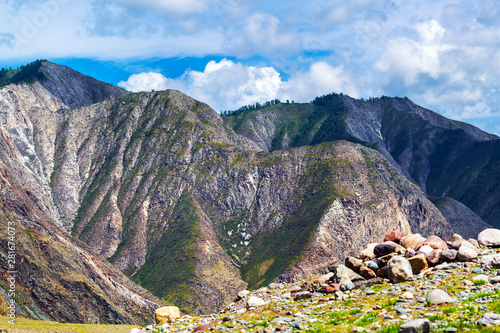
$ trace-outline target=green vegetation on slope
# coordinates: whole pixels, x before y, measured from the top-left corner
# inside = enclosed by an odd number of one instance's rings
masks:
[[[31,83],[36,79],[40,80],[44,78],[43,73],[39,72],[39,70],[44,60],[37,60],[24,66],[22,66],[17,69],[10,69],[8,70],[3,67],[0,71],[0,87],[2,87],[10,84],[27,83]]]
[[[235,113],[225,117],[225,121],[228,122],[235,132],[244,135],[248,134],[247,123],[253,121],[258,114],[277,114],[273,123],[276,128],[270,149],[272,151],[321,143],[339,140],[348,140],[359,143],[361,142],[348,134],[345,125],[345,121],[348,111],[343,102],[340,95],[334,93],[318,97],[312,103],[300,104],[296,103],[290,104],[277,103],[258,110],[252,109]]]
[[[331,180],[334,175],[341,171],[340,169],[346,166],[346,162],[330,159],[312,164],[309,169],[301,178],[299,183],[300,195],[297,195],[296,204],[297,208],[293,214],[285,219],[281,227],[255,239],[252,246],[253,250],[247,264],[243,266],[241,270],[243,278],[249,283],[249,287],[256,288],[269,284],[278,276],[298,261],[303,252],[307,247],[323,215],[333,201],[342,196]]]
[[[195,277],[194,272],[196,265],[194,258],[196,254],[196,247],[195,243],[199,234],[199,218],[196,213],[197,209],[187,189],[177,203],[172,214],[171,224],[167,225],[162,237],[155,247],[149,250],[147,255],[146,262],[134,276],[133,281],[147,289],[168,304],[176,305],[184,312],[191,312],[195,309],[190,308],[192,301],[191,292],[189,284]]]

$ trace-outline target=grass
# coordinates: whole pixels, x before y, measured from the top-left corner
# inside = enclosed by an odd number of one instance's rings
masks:
[[[0,332],[18,333],[25,332],[43,332],[66,333],[129,333],[134,328],[139,328],[138,326],[114,325],[102,325],[80,324],[64,324],[47,321],[40,321],[21,318],[16,318],[15,325],[9,324],[10,317],[0,316]]]

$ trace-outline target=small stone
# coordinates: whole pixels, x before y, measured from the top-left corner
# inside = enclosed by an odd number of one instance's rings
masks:
[[[410,292],[407,292],[403,293],[401,297],[404,299],[413,299],[414,297],[414,295]]]
[[[459,249],[457,255],[457,259],[462,262],[465,262],[470,261],[477,258],[478,257],[478,253],[474,250],[467,246],[462,245]]]
[[[312,297],[312,294],[310,292],[306,291],[302,291],[300,292],[294,293],[294,300],[296,301],[298,300]]]
[[[329,273],[324,275],[320,277],[313,281],[316,282],[314,283],[324,284],[328,282],[334,275],[335,274],[331,272]]]
[[[440,249],[444,251],[449,249],[445,241],[444,241],[439,237],[435,235],[429,236],[423,244],[424,246],[427,245],[431,246],[434,249]]]
[[[389,254],[395,252],[396,248],[397,247],[393,244],[387,243],[382,243],[377,245],[376,245],[373,252],[376,257],[381,257]]]
[[[491,284],[495,284],[500,283],[500,276],[496,276],[491,278],[490,277],[489,282]]]
[[[435,290],[431,291],[427,297],[428,302],[431,304],[437,304],[437,305],[445,303],[453,303],[454,301],[445,291],[438,289],[433,289]]]
[[[407,249],[412,248],[410,249],[416,250],[424,243],[426,239],[419,234],[412,234],[403,237],[399,243]]]
[[[379,268],[379,267],[376,262],[372,261],[367,261],[366,263],[365,261],[363,265],[367,267],[373,271],[376,272]]]
[[[489,276],[487,275],[476,275],[478,276],[474,276],[472,279],[473,283],[475,281],[483,281],[487,283],[488,283],[489,279]]]
[[[344,279],[339,282],[341,291],[345,291],[352,290],[356,287],[355,286],[351,280],[347,279]]]
[[[369,268],[364,266],[361,266],[359,270],[359,274],[364,278],[367,280],[374,278],[378,277],[377,276],[375,272]]]
[[[132,333],[140,333],[143,331],[140,329],[134,328],[129,332]]]
[[[490,228],[482,231],[478,236],[478,242],[480,246],[482,246],[495,247],[500,246],[500,230],[498,229]]]
[[[155,310],[156,324],[159,326],[170,323],[174,322],[175,320],[176,319],[180,317],[180,311],[178,307],[173,306],[169,306],[167,307],[162,307]]]
[[[444,250],[439,249],[435,249],[428,255],[427,259],[426,259],[429,266],[435,266],[439,264],[441,255],[443,251]]]
[[[199,332],[208,330],[212,329],[213,326],[209,324],[205,324],[207,325],[201,325],[197,327],[192,331],[194,332]]]
[[[243,290],[239,292],[238,295],[239,299],[244,299],[249,293],[250,295],[250,291],[246,290]]]
[[[354,257],[347,257],[345,260],[345,266],[349,268],[355,272],[359,272],[359,270],[363,262],[363,261]]]
[[[475,274],[483,274],[484,272],[484,270],[482,268],[478,267],[477,267],[473,269],[472,270],[471,272]]]
[[[500,254],[497,254],[493,255],[485,255],[481,258],[479,264],[480,262],[481,267],[488,269],[495,268],[500,268]]]
[[[485,313],[476,323],[476,325],[485,326],[499,326],[500,324],[500,314],[490,313]]]
[[[268,304],[264,300],[258,297],[254,296],[249,296],[247,300],[247,306],[250,307],[258,307]]]
[[[335,293],[336,291],[340,291],[340,284],[331,284],[325,287],[325,292],[328,293]]]
[[[414,274],[418,274],[423,270],[427,269],[428,267],[427,261],[424,254],[420,254],[408,259],[408,260],[412,268],[413,275]]]
[[[404,236],[400,231],[394,230],[396,231],[391,231],[387,233],[386,234],[384,238],[384,242],[389,241],[396,242],[394,243],[399,243],[400,241]]]
[[[458,251],[454,249],[449,249],[451,250],[443,251],[441,254],[440,260],[444,262],[454,262],[456,259],[458,252]]]
[[[401,333],[426,333],[430,332],[430,326],[431,328],[430,321],[427,319],[414,319],[401,325],[398,332]]]

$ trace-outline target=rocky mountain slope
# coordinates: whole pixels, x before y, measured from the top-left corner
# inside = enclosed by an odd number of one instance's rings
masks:
[[[455,210],[462,210],[461,203],[480,216],[474,218],[477,222],[481,219],[492,225],[498,225],[500,218],[499,203],[500,191],[495,174],[500,162],[500,141],[498,137],[484,132],[468,124],[450,120],[417,105],[405,98],[382,98],[369,101],[356,100],[344,95],[330,94],[316,99],[309,104],[279,104],[256,111],[241,112],[223,119],[237,132],[255,141],[261,149],[267,151],[314,144],[335,139],[343,139],[364,144],[377,149],[391,164],[419,186],[428,195],[440,198],[451,197],[447,205],[456,205]],[[453,219],[457,223],[470,225],[470,236],[474,237],[488,225],[484,223],[469,223],[464,219],[459,222]]]
[[[72,237],[57,226],[59,220],[57,209],[53,204],[51,188],[47,176],[51,169],[45,168],[50,164],[43,164],[53,151],[44,151],[38,143],[53,140],[56,134],[57,114],[70,109],[38,83],[8,86],[0,91],[1,123],[0,128],[0,308],[3,314],[9,313],[8,306],[14,293],[17,315],[68,322],[119,323],[141,323],[151,318],[151,311],[162,304],[160,300],[133,283],[118,270],[98,256],[85,244]],[[12,260],[12,250],[15,254],[14,268],[9,268]],[[12,275],[16,281],[9,280]]]
[[[329,100],[317,111],[312,107],[311,120],[302,138],[282,130],[281,141],[273,139],[269,143],[277,147],[283,142],[289,142],[287,150],[270,152],[256,139],[238,135],[212,108],[177,91],[130,94],[108,85],[98,83],[58,65],[43,62],[41,68],[45,78],[28,84],[11,85],[0,90],[0,128],[18,158],[4,157],[16,171],[12,181],[21,182],[43,213],[38,219],[46,221],[72,245],[84,247],[59,229],[64,228],[96,253],[95,258],[107,258],[114,266],[167,303],[177,305],[187,312],[211,312],[225,306],[239,289],[260,287],[276,280],[290,282],[321,272],[335,261],[360,250],[363,245],[382,236],[387,229],[449,237],[453,232],[448,222],[420,188],[414,184],[382,154],[358,143],[343,124],[343,107],[331,114]],[[25,228],[39,230],[28,223]],[[46,226],[39,231],[49,233]]]

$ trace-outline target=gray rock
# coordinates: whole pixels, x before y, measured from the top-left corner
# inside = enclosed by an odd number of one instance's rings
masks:
[[[494,277],[493,277],[489,279],[489,283],[494,284],[500,283],[500,276],[496,276]]]
[[[454,301],[446,292],[440,289],[435,289],[429,293],[427,297],[428,302],[431,304],[436,304],[438,305],[444,303],[453,303]]]
[[[352,290],[356,287],[355,286],[351,280],[347,279],[344,279],[339,282],[341,291],[345,291]]]
[[[349,268],[344,265],[335,265],[330,268],[331,272],[335,273],[334,274],[334,278],[335,282],[339,283],[342,280],[349,280],[354,281],[365,280],[364,278]]]
[[[434,249],[428,256],[426,260],[427,260],[428,265],[432,267],[438,265],[440,262],[441,255],[443,252],[443,250],[439,249]]]
[[[409,321],[400,326],[398,333],[425,333],[430,332],[430,326],[431,328],[430,321],[427,319],[416,319]]]
[[[469,247],[464,245],[461,245],[458,251],[457,258],[459,261],[464,262],[470,261],[477,258],[478,257],[478,253],[476,251]]]
[[[485,326],[499,326],[500,324],[500,314],[490,313],[485,313],[476,323],[476,325]]]
[[[498,229],[489,228],[482,231],[478,236],[478,241],[479,245],[484,246],[495,247],[500,246],[500,230]]]
[[[376,262],[372,261],[368,261],[363,264],[366,265],[366,267],[370,268],[372,271],[377,272],[379,268],[379,267]]]
[[[481,258],[479,264],[480,262],[481,267],[489,269],[494,268],[500,268],[500,254],[497,254],[493,255],[485,255]]]
[[[390,259],[386,266],[388,269],[387,274],[389,279],[394,283],[406,281],[410,279],[413,275],[412,268],[408,260],[403,257],[397,256]]]
[[[444,262],[454,262],[456,259],[458,252],[458,251],[454,249],[450,249],[441,253],[441,257],[440,260]]]

